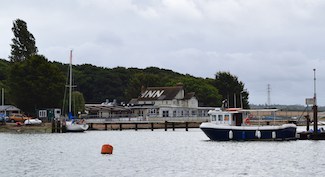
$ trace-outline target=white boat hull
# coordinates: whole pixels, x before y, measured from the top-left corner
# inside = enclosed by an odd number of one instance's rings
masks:
[[[27,125],[38,125],[42,124],[42,121],[38,119],[28,119],[24,121],[24,124]]]
[[[89,127],[89,125],[85,123],[79,123],[75,121],[66,121],[66,128],[67,132],[82,132],[86,131]]]

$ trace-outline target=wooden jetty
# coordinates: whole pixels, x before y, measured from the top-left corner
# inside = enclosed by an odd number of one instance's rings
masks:
[[[203,122],[197,121],[196,122],[190,121],[125,121],[118,121],[114,122],[107,122],[93,123],[89,123],[90,127],[89,129],[92,130],[120,130],[120,131],[124,130],[133,129],[136,131],[140,129],[151,129],[151,131],[154,131],[154,129],[163,129],[166,131],[169,129],[175,131],[175,129],[185,129],[187,132],[189,128],[199,128],[199,125]]]

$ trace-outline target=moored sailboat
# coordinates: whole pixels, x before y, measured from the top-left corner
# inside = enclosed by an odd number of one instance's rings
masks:
[[[75,118],[72,114],[72,78],[72,49],[70,52],[69,75],[69,86],[68,84],[69,90],[69,105],[68,120],[67,118],[65,125],[66,123],[66,131],[69,132],[82,132],[86,131],[89,127],[89,125],[83,120],[75,120]]]

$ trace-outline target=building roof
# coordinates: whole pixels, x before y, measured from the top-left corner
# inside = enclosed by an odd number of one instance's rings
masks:
[[[146,88],[146,89],[141,95],[138,99],[138,101],[146,101],[163,100],[171,100],[175,98],[178,93],[182,90],[183,90],[183,86],[175,86],[173,87],[150,87]]]
[[[184,100],[187,100],[192,98],[195,97],[195,92],[189,92],[191,93],[187,93],[184,97]]]
[[[12,105],[6,105],[2,106],[1,104],[0,109],[0,111],[20,111],[20,109]]]
[[[120,106],[118,106],[107,104],[85,104],[85,109],[88,111],[98,111],[102,110],[117,111],[129,111],[130,109]]]

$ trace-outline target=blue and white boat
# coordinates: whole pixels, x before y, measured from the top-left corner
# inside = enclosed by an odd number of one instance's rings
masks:
[[[210,122],[205,122],[200,125],[200,129],[212,140],[217,141],[225,141],[234,140],[238,141],[255,140],[292,140],[296,139],[296,124],[268,125],[262,125],[257,118],[254,125],[251,125],[250,120],[255,118],[252,117],[253,113],[257,114],[259,112],[276,112],[277,109],[251,110],[246,110],[238,108],[233,108],[222,110],[219,107],[214,110],[209,111],[210,118]]]

